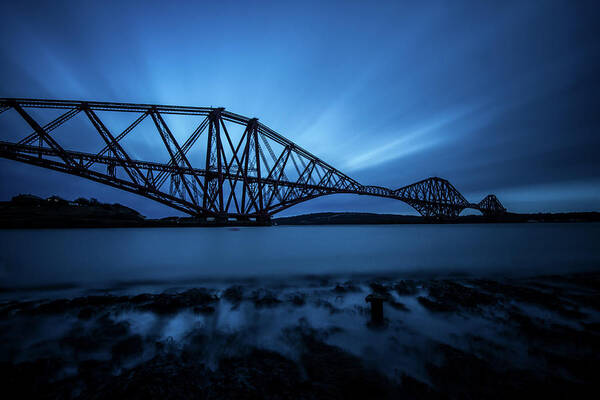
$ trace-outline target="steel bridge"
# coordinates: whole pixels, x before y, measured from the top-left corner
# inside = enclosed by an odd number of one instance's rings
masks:
[[[478,203],[470,203],[448,180],[433,177],[396,189],[362,185],[258,121],[219,108],[77,101],[1,98],[0,105],[0,124],[6,115],[8,127],[0,125],[0,157],[22,162],[82,177],[146,197],[196,217],[210,219],[267,220],[274,214],[299,203],[324,195],[347,193],[376,196],[401,200],[416,209],[422,216],[440,219],[454,219],[466,208],[476,209],[488,216],[501,214],[506,211],[495,195],[489,195]],[[192,118],[190,133],[183,141],[179,142],[169,125],[181,127],[176,118]],[[156,145],[160,142],[166,162],[158,162],[138,157],[142,150],[151,149],[156,154]],[[92,141],[97,141],[95,149],[87,149]],[[136,140],[141,130],[146,140]],[[109,128],[120,123],[119,129]]]

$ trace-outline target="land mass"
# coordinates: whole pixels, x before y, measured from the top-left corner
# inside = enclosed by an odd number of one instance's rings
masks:
[[[190,217],[169,217],[158,219],[146,218],[137,211],[123,205],[102,203],[95,199],[79,198],[73,201],[65,200],[55,195],[46,199],[31,195],[17,195],[9,201],[0,202],[0,228],[87,228],[96,227],[168,227],[221,226],[250,226],[258,224],[252,221],[232,221],[202,220]],[[450,221],[437,221],[420,216],[410,215],[340,212],[327,212],[277,218],[272,219],[268,224],[279,225],[343,225],[366,224],[415,224],[438,223],[514,223],[537,222],[600,222],[600,212],[544,213],[527,214],[507,213],[494,217],[479,215],[466,215]]]
[[[459,216],[456,220],[444,221],[433,220],[421,216],[409,215],[362,213],[344,212],[342,213],[329,212],[325,213],[306,214],[297,216],[277,218],[272,221],[279,225],[334,225],[357,224],[411,224],[444,223],[514,223],[537,222],[596,222],[600,221],[600,213],[596,212],[541,213],[531,213],[527,214],[513,213],[505,213],[499,216],[491,217],[480,215],[469,215]]]

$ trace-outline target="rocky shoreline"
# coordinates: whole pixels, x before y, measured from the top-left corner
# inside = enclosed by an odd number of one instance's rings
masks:
[[[193,288],[173,288],[157,293],[106,293],[68,298],[3,301],[0,305],[0,373],[3,385],[23,398],[71,398],[90,399],[113,398],[286,398],[327,399],[404,398],[427,399],[450,398],[505,398],[512,397],[579,398],[599,391],[595,372],[600,365],[600,273],[511,279],[465,278],[409,280],[391,277],[361,277],[353,279],[314,277],[299,281],[241,282]],[[372,325],[369,304],[364,300],[369,295],[383,298],[383,324]]]

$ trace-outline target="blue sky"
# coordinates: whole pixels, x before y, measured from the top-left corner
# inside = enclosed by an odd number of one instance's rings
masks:
[[[430,176],[446,177],[473,203],[493,192],[513,212],[600,210],[599,114],[600,52],[597,23],[600,9],[594,1],[545,1],[505,2],[459,1],[391,2],[177,2],[89,2],[11,2],[3,4],[0,16],[1,97],[32,97],[207,106],[221,106],[242,115],[259,117],[262,122],[364,184],[399,187]],[[55,194],[68,198],[83,196],[129,205],[152,217],[177,213],[141,198],[77,178],[0,159],[0,197],[5,200],[18,193]],[[286,214],[322,211],[349,211],[411,213],[411,209],[398,201],[338,194],[313,200],[289,209]]]

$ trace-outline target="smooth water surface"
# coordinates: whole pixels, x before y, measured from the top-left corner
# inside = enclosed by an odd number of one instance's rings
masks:
[[[67,285],[100,287],[117,283],[138,282],[183,282],[201,279],[239,279],[270,276],[343,275],[363,274],[436,275],[545,274],[591,270],[600,266],[600,224],[594,223],[529,224],[418,225],[294,226],[223,228],[68,229],[50,230],[0,230],[0,286],[6,288]]]

